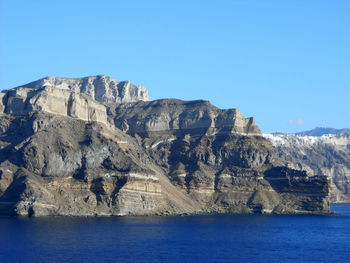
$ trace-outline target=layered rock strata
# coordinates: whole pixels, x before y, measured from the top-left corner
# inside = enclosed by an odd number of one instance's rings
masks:
[[[310,213],[329,214],[328,190],[329,182],[325,176],[310,176],[302,171],[281,166],[276,157],[276,153],[270,142],[263,137],[253,118],[244,118],[238,109],[220,110],[206,101],[183,101],[174,99],[147,101],[141,88],[132,99],[115,93],[117,97],[110,96],[111,82],[105,81],[102,87],[95,84],[94,88],[85,83],[98,77],[78,79],[51,78],[39,81],[2,93],[2,113],[0,117],[0,214],[33,216],[50,215],[160,215],[218,213]]]
[[[77,78],[47,77],[16,88],[23,88],[31,90],[37,90],[45,87],[49,87],[62,90],[66,90],[75,93],[79,93],[86,94],[94,100],[103,104],[134,102],[141,100],[148,101],[149,99],[147,90],[142,86],[135,85],[127,81],[117,82],[114,78],[104,75],[99,75],[95,76],[91,76],[82,78]]]
[[[124,104],[115,105],[109,108],[109,114],[113,119],[115,126],[130,134],[150,132],[166,132],[197,130],[201,133],[203,130],[215,134],[222,131],[245,135],[261,134],[260,129],[256,126],[254,117],[245,118],[238,109],[221,110],[214,106],[208,101],[201,100],[193,101],[184,101],[173,99],[163,99],[149,102],[142,101],[132,104],[128,103]]]
[[[148,100],[148,95],[147,90],[143,87],[132,84],[128,81],[119,82],[108,76],[101,75],[78,79],[74,79],[54,77],[47,77],[16,88],[4,91],[0,93],[0,112],[13,115],[21,115],[36,111],[44,111],[50,113],[73,117],[87,121],[95,121],[107,124],[106,105],[124,102],[133,102],[141,100]]]
[[[325,174],[330,178],[331,184],[331,202],[350,202],[350,135],[342,132],[346,130],[341,130],[340,134],[325,134],[321,136],[307,136],[288,134],[269,134],[263,135],[269,140],[270,140],[278,153],[278,157],[282,164],[294,169],[301,169],[307,171],[311,175]],[[319,129],[310,132],[311,134],[315,134],[321,130]]]

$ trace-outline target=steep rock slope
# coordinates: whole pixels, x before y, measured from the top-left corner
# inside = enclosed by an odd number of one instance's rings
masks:
[[[254,118],[245,118],[238,109],[231,109],[225,110],[219,109],[208,102],[203,100],[191,101],[184,101],[173,99],[163,99],[149,102],[141,101],[133,104],[127,103],[114,105],[109,108],[108,112],[115,125],[124,131],[130,133],[157,132],[165,132],[178,130],[182,131],[193,130],[206,131],[214,133],[221,131],[230,131],[230,132],[244,135],[253,134],[261,134],[260,129],[256,126]]]
[[[287,134],[266,134],[265,137],[271,141],[278,153],[278,158],[281,160],[282,164],[295,169],[302,169],[308,171],[309,174],[321,174],[329,176],[331,183],[331,202],[350,202],[350,135],[342,133],[347,130],[344,129],[337,134],[327,134],[320,136],[306,136]],[[321,131],[318,129],[310,132],[314,134]],[[338,133],[334,128],[333,133]]]
[[[47,77],[16,88],[4,91],[0,93],[0,112],[13,115],[21,115],[35,111],[42,111],[77,118],[88,121],[95,121],[107,124],[106,105],[124,102],[134,102],[140,100],[148,100],[148,95],[147,90],[143,87],[132,84],[128,81],[118,82],[112,78],[104,75],[73,79],[54,77]]]
[[[311,210],[320,211],[328,205],[325,197],[328,193],[325,176],[308,177],[306,173],[276,166],[279,164],[271,144],[263,137],[253,118],[244,118],[238,109],[220,110],[206,101],[159,100],[150,102],[139,102],[135,104],[126,104],[116,105],[108,109],[108,118],[114,120],[115,126],[134,137],[147,151],[152,158],[165,172],[173,183],[200,203],[210,204],[210,209],[219,212],[263,212],[290,213]],[[307,207],[310,203],[318,204],[313,208]],[[304,189],[306,184],[311,187]]]
[[[16,88],[17,89],[28,89],[32,91],[40,89],[44,87],[49,87],[62,90],[67,90],[71,92],[86,94],[94,100],[103,104],[115,103],[132,102],[140,100],[148,101],[148,91],[142,86],[135,85],[127,81],[117,82],[114,78],[104,75],[98,75],[96,76],[92,76],[81,78],[66,78],[50,76]]]
[[[171,100],[143,101],[146,97],[135,96],[141,100],[122,103],[113,103],[109,100],[97,99],[106,97],[108,83],[103,87],[96,86],[95,94],[101,92],[102,96],[97,97],[91,93],[77,88],[83,80],[55,78],[57,82],[50,80],[51,86],[44,81],[35,82],[3,93],[2,100],[3,112],[0,116],[0,213],[5,214],[37,216],[44,215],[115,215],[223,213],[329,213],[328,180],[323,176],[310,176],[305,172],[281,166],[276,157],[276,153],[270,142],[263,137],[253,118],[244,118],[238,109],[220,110],[206,101],[189,101]],[[123,97],[113,98],[113,102],[123,101]]]
[[[198,204],[175,189],[136,141],[119,130],[112,130],[104,125],[97,123],[88,123],[81,120],[39,112],[15,117],[6,115],[0,116],[1,134],[0,169],[1,173],[0,184],[0,212],[6,214],[29,215],[33,216],[48,215],[112,215],[141,214],[188,213],[198,211]]]

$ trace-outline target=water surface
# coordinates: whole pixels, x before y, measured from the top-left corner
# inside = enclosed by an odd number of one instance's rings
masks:
[[[157,262],[307,262],[350,262],[350,204],[335,204],[331,208],[343,215],[321,216],[305,215],[291,216],[245,215],[188,216],[184,217],[123,217],[99,218],[0,218],[0,262]]]

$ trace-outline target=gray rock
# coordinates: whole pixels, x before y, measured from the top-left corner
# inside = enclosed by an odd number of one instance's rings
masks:
[[[107,76],[102,75],[100,76],[94,76],[76,79],[53,77],[47,77],[31,83],[12,89],[3,91],[0,95],[0,113],[4,113],[14,115],[21,115],[36,111],[41,111],[68,116],[88,121],[95,121],[107,124],[106,105],[125,102],[132,102],[140,100],[148,100],[147,90],[143,87],[132,84],[128,81],[118,82],[112,78]]]
[[[278,158],[282,164],[291,168],[306,170],[311,175],[317,175],[322,174],[328,176],[331,182],[331,202],[350,202],[350,135],[342,132],[339,134],[325,134],[321,136],[306,136],[287,134],[266,134],[265,137],[270,140],[278,153]]]
[[[114,78],[104,75],[99,75],[95,76],[91,76],[82,78],[66,78],[50,76],[16,88],[26,88],[32,90],[37,90],[45,87],[49,87],[72,92],[86,94],[94,100],[103,104],[133,102],[140,100],[148,101],[148,91],[142,86],[138,86],[126,81],[117,82]]]
[[[124,91],[117,90],[118,84],[104,76],[79,79],[47,78],[1,94],[3,112],[0,116],[0,214],[31,216],[56,215],[69,216],[120,215],[164,215],[214,213],[308,213],[329,214],[329,182],[325,176],[310,176],[301,170],[280,166],[277,153],[270,142],[263,137],[253,118],[244,118],[238,109],[220,110],[206,101],[182,101],[174,99],[130,102],[137,98],[147,99],[143,89],[124,84]]]
[[[188,132],[192,133],[196,131],[200,133],[204,130],[209,133],[213,134],[223,132],[227,132],[246,135],[261,134],[260,129],[256,126],[254,118],[245,118],[238,109],[231,109],[223,110],[214,106],[207,101],[202,100],[192,101],[183,101],[175,99],[163,99],[148,102],[142,101],[135,103],[128,103],[110,106],[108,110],[109,117],[113,118],[115,126],[129,133],[159,132],[176,131]]]

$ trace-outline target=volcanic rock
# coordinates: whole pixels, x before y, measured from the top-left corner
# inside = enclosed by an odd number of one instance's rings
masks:
[[[347,129],[338,130],[334,129],[323,129],[319,128],[314,130],[296,135],[290,134],[265,134],[264,136],[271,141],[278,154],[278,158],[282,164],[291,168],[308,171],[308,175],[327,175],[331,182],[331,202],[350,202],[350,134],[346,133]],[[302,135],[304,134],[323,134],[319,136]],[[324,131],[333,133],[330,134],[324,134]]]
[[[104,215],[161,215],[219,213],[310,213],[329,214],[329,181],[325,175],[310,176],[304,171],[282,165],[271,143],[263,137],[253,118],[244,118],[238,109],[219,109],[206,101],[184,101],[173,99],[148,101],[147,92],[144,88],[123,82],[118,82],[107,76],[97,76],[78,79],[71,79],[50,77],[1,93],[2,105],[0,119],[0,213],[8,215],[38,216],[47,215],[81,216]]]

